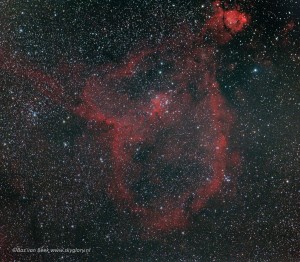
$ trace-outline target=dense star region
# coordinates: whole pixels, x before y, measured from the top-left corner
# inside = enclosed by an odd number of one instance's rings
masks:
[[[287,8],[284,3],[271,10],[267,3],[240,1],[152,1],[133,0],[133,4],[118,1],[73,1],[14,3],[7,1],[2,2],[0,61],[1,122],[0,129],[0,201],[4,203],[0,209],[0,257],[4,261],[20,260],[93,261],[164,261],[223,261],[232,260],[239,261],[296,258],[297,212],[296,206],[298,159],[297,128],[299,103],[297,95],[300,68],[299,27],[297,4]]]

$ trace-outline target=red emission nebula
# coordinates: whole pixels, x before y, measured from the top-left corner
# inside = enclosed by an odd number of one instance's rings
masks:
[[[36,69],[22,58],[23,62],[7,52],[2,52],[1,68],[8,73],[31,82],[37,91],[64,106],[79,117],[85,119],[94,129],[96,125],[95,141],[99,146],[107,148],[110,163],[107,174],[106,192],[119,210],[130,212],[146,237],[188,227],[191,216],[205,207],[209,199],[219,196],[224,188],[225,178],[234,179],[239,162],[239,153],[231,148],[229,139],[234,123],[234,113],[228,106],[216,80],[216,46],[227,43],[249,23],[249,17],[237,9],[225,10],[215,1],[214,13],[197,34],[189,34],[179,39],[167,40],[156,48],[145,47],[128,55],[122,63],[105,65],[87,79],[81,95],[81,104],[74,106],[65,103],[64,88],[54,77]]]

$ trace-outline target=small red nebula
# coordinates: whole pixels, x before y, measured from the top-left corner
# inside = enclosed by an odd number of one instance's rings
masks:
[[[236,10],[232,10],[228,11],[225,11],[224,14],[224,25],[229,29],[232,34],[235,34],[243,30],[243,29],[249,22],[247,15]]]
[[[214,1],[214,13],[212,17],[207,21],[201,33],[201,37],[208,37],[208,36],[219,44],[224,44],[230,41],[235,35],[243,30],[250,22],[250,16],[245,13],[242,13],[237,6],[236,9],[228,10],[224,10],[221,6],[220,1]]]
[[[296,25],[295,21],[292,20],[286,23],[286,24],[281,31],[280,37],[281,39],[281,43],[285,46],[287,46],[291,44],[292,38],[291,36],[293,33],[297,28],[297,23]]]

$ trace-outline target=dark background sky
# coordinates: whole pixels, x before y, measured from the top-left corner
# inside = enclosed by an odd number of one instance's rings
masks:
[[[8,250],[15,246],[36,248],[41,246],[62,247],[93,248],[88,260],[85,255],[61,254],[53,259],[63,261],[172,261],[296,261],[299,257],[299,244],[296,239],[299,232],[299,135],[300,31],[300,2],[296,0],[280,1],[227,1],[227,9],[239,3],[242,10],[251,16],[251,24],[230,42],[219,47],[217,78],[224,96],[236,112],[238,118],[233,139],[242,152],[242,172],[238,179],[236,196],[222,204],[212,202],[203,210],[193,217],[191,227],[184,232],[176,232],[160,238],[151,240],[140,240],[127,214],[119,214],[101,188],[103,171],[97,164],[99,152],[104,154],[93,141],[93,134],[82,142],[75,142],[83,133],[87,126],[86,122],[37,92],[29,82],[19,79],[0,68],[0,199],[0,233],[1,257],[8,257],[12,255]],[[5,63],[3,51],[20,55],[35,66],[47,73],[57,75],[61,82],[65,82],[71,95],[77,99],[88,75],[97,67],[109,62],[120,63],[129,52],[138,48],[144,43],[154,46],[178,33],[186,26],[196,33],[211,12],[211,1],[141,1],[32,1],[1,1],[0,23],[1,64]],[[50,261],[47,255],[13,254],[23,261]],[[68,66],[67,74],[62,74],[57,68],[63,64]]]

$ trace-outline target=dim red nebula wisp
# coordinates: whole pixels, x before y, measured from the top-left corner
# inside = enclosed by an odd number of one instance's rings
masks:
[[[87,80],[81,96],[83,102],[77,107],[66,107],[80,117],[99,126],[94,143],[105,144],[110,156],[111,168],[107,175],[106,192],[121,211],[129,211],[140,226],[144,236],[150,236],[188,227],[191,215],[198,212],[207,205],[208,200],[220,194],[224,188],[225,177],[235,176],[234,171],[239,164],[239,154],[230,148],[229,138],[234,124],[234,114],[227,104],[221,93],[216,78],[215,46],[229,41],[234,35],[242,30],[249,20],[247,16],[237,10],[224,11],[216,2],[215,14],[204,25],[200,35],[193,35],[186,39],[171,40],[155,48],[145,48],[138,52],[131,53],[121,65],[107,65]],[[6,62],[1,64],[2,69],[15,75],[32,81],[38,90],[58,103],[63,101],[63,90],[58,81],[42,72],[15,63],[12,56],[1,53]],[[211,44],[204,43],[207,35],[215,42]]]

